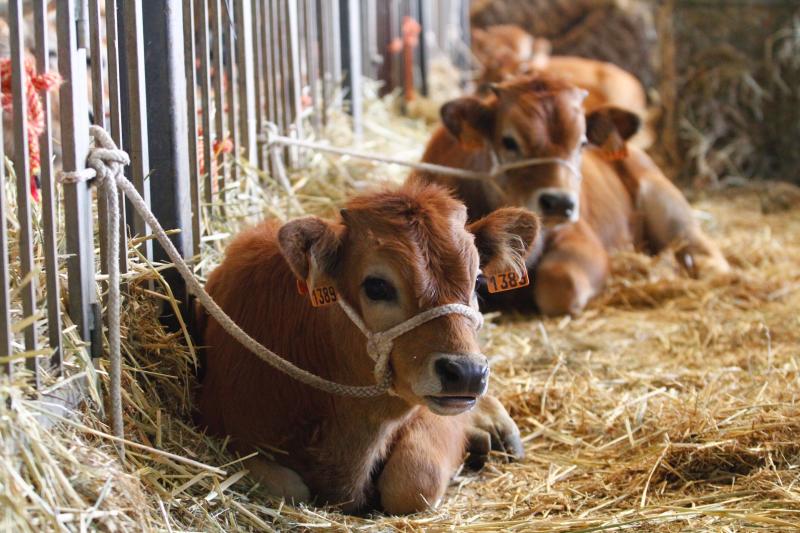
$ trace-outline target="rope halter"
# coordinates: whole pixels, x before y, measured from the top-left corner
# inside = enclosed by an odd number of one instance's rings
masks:
[[[348,317],[366,338],[366,347],[368,356],[375,361],[374,374],[376,384],[391,383],[392,376],[389,367],[389,357],[393,348],[394,340],[403,335],[434,319],[451,314],[461,315],[470,319],[475,330],[479,330],[483,324],[483,315],[478,311],[467,305],[456,303],[447,304],[431,308],[414,315],[408,319],[386,330],[379,332],[373,332],[368,328],[359,314],[340,297],[337,302]]]

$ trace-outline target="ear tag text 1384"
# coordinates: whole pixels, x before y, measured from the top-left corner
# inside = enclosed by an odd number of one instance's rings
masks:
[[[527,286],[530,282],[527,272],[526,272],[521,276],[515,272],[500,273],[492,276],[487,276],[487,288],[489,293],[496,293],[503,292],[520,288]]]

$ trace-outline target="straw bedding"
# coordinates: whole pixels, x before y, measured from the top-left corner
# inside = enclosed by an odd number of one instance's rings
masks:
[[[182,333],[164,333],[156,320],[161,303],[174,304],[164,293],[159,268],[147,264],[133,249],[123,318],[125,420],[128,443],[124,465],[117,457],[96,396],[69,413],[48,406],[51,388],[37,400],[19,376],[14,383],[0,380],[0,523],[5,530],[28,531],[71,529],[192,531],[302,529],[600,531],[624,526],[641,531],[687,530],[794,529],[800,521],[800,285],[800,205],[782,205],[778,212],[762,213],[763,193],[754,188],[716,193],[696,200],[709,232],[719,240],[735,271],[730,275],[701,281],[684,277],[669,254],[653,258],[630,252],[613,257],[614,277],[605,293],[579,318],[541,319],[530,316],[496,316],[481,333],[493,366],[491,390],[502,399],[521,428],[528,457],[515,465],[492,460],[481,473],[460,472],[439,509],[409,517],[347,516],[320,507],[297,507],[265,499],[221,440],[206,437],[191,421],[196,354]],[[248,221],[264,216],[288,217],[307,212],[330,214],[344,196],[380,180],[401,181],[405,170],[313,154],[305,167],[293,175],[293,199],[265,176],[251,171],[229,189],[228,217],[211,216],[200,272],[208,272],[218,260],[226,238]],[[416,158],[429,132],[422,123],[392,116],[386,103],[370,99],[363,149]],[[74,329],[67,328],[68,375],[86,376],[91,384],[96,371],[81,358]],[[345,118],[335,118],[328,129],[347,144]],[[100,360],[96,375],[102,389],[106,384],[105,361]]]

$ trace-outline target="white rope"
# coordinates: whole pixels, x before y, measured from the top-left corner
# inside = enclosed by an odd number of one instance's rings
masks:
[[[487,171],[476,171],[424,162],[414,162],[387,156],[369,154],[362,152],[293,138],[280,135],[274,123],[266,123],[268,133],[266,138],[267,146],[272,147],[277,145],[302,147],[304,148],[367,160],[403,166],[414,169],[438,174],[447,175],[473,180],[479,180],[483,181],[492,180],[510,170],[546,164],[558,164],[564,166],[576,176],[581,176],[580,170],[570,160],[554,157],[529,158],[518,161],[501,164],[493,150],[493,167]],[[283,184],[285,177],[278,176]]]
[[[189,292],[194,294],[207,311],[229,335],[268,364],[302,383],[332,394],[362,398],[375,397],[391,391],[392,380],[389,359],[395,339],[429,321],[451,313],[468,317],[476,329],[482,327],[483,317],[478,311],[464,304],[448,304],[429,309],[383,332],[371,332],[356,311],[340,297],[338,301],[343,311],[365,336],[368,355],[376,362],[374,372],[376,384],[368,386],[353,386],[330,381],[298,367],[268,349],[243,330],[224,312],[200,284],[134,186],[123,174],[123,165],[129,164],[128,154],[117,147],[106,131],[97,126],[90,126],[90,134],[95,141],[87,161],[90,168],[71,172],[60,172],[57,178],[62,183],[75,183],[94,179],[109,198],[109,248],[108,261],[109,283],[108,319],[110,361],[112,418],[114,433],[122,437],[122,415],[120,377],[121,373],[119,329],[120,292],[119,287],[119,206],[117,188],[121,189],[134,208],[149,226],[186,284]]]

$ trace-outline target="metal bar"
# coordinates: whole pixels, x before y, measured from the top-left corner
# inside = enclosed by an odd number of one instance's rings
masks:
[[[60,290],[57,245],[57,216],[56,207],[57,195],[54,182],[52,152],[52,136],[51,103],[49,91],[45,89],[39,92],[42,105],[44,128],[39,140],[41,159],[40,181],[42,190],[43,245],[44,249],[47,299],[47,316],[49,345],[53,351],[50,363],[59,376],[63,371],[62,325],[60,307]],[[37,71],[41,76],[49,71],[49,48],[47,0],[34,0],[34,21],[36,40],[36,53]]]
[[[321,79],[321,93],[320,97],[321,103],[321,117],[323,126],[327,125],[327,121],[328,107],[332,90],[332,68],[330,62],[331,57],[330,50],[331,17],[332,3],[328,0],[317,0],[317,21],[319,40],[319,56]]]
[[[77,34],[77,47],[85,49],[89,47],[89,29],[87,17],[89,12],[88,7],[88,0],[79,0],[76,20]]]
[[[0,119],[0,184],[4,185],[0,187],[0,357],[11,355],[13,335],[11,328],[10,297],[10,277],[8,255],[7,211],[8,207],[5,188],[5,160],[2,121]],[[0,366],[0,370],[10,374],[14,365],[10,361],[4,365]]]
[[[277,119],[276,106],[276,89],[275,72],[274,49],[273,0],[263,0],[261,3],[263,27],[263,52],[265,87],[266,112],[267,120],[276,124]]]
[[[10,31],[10,47],[12,71],[12,86],[13,114],[12,125],[15,145],[14,164],[17,182],[17,206],[19,229],[19,239],[20,279],[30,278],[21,290],[23,313],[26,318],[34,316],[37,312],[36,305],[36,296],[37,276],[32,274],[35,268],[33,248],[31,201],[31,182],[33,178],[29,164],[28,124],[28,106],[26,90],[27,74],[25,68],[23,33],[23,9],[22,0],[9,0],[8,12]],[[33,320],[23,331],[26,351],[33,351],[38,348],[37,327],[38,320]],[[38,384],[38,357],[26,358],[26,366],[34,371]]]
[[[278,68],[280,72],[280,97],[282,120],[282,126],[281,130],[283,134],[289,134],[292,123],[291,95],[290,64],[289,56],[290,52],[289,47],[289,30],[286,23],[288,16],[288,4],[290,0],[278,0],[279,16],[278,14],[279,37],[279,57]]]
[[[90,192],[86,183],[64,184],[64,204],[70,317],[76,324],[81,338],[91,343],[91,352],[94,357],[102,351],[96,300],[94,273],[93,227],[90,200]],[[61,126],[62,164],[65,171],[84,170],[89,144],[86,75],[86,49],[76,47],[75,0],[57,0],[58,55],[59,71],[64,80],[59,92]]]
[[[186,0],[184,4],[183,17],[184,66],[185,70],[187,110],[186,109],[189,165],[190,196],[192,224],[192,250],[196,253],[200,252],[201,226],[201,218],[200,173],[198,157],[197,106],[196,96],[195,27],[194,0]]]
[[[103,79],[103,75],[102,46],[100,28],[100,4],[101,0],[90,0],[89,7],[89,35],[92,89],[92,105],[93,123],[105,128],[104,96],[103,91],[104,86]]]
[[[178,233],[169,237],[182,257],[194,257],[190,184],[188,131],[186,117],[188,112],[184,52],[184,47],[180,45],[191,37],[183,38],[183,0],[142,0],[141,6],[149,15],[143,22],[142,35],[148,44],[144,57],[146,84],[146,98],[147,126],[159,134],[148,136],[152,212],[162,227],[180,229]],[[191,309],[184,282],[175,268],[169,268],[162,273],[177,300],[181,302],[182,313],[187,317]],[[162,321],[170,331],[180,330],[180,323],[167,306],[162,314]],[[154,248],[153,259],[168,264],[169,257],[161,245],[157,244]]]
[[[298,0],[288,0],[287,5],[288,13],[288,46],[287,63],[288,82],[287,86],[289,99],[288,104],[290,123],[289,131],[297,138],[303,138],[303,127],[301,118],[302,112],[302,83],[300,67],[300,48],[299,27]],[[290,150],[292,164],[297,164],[299,157],[299,150]]]
[[[101,52],[102,46],[100,28],[100,0],[90,0],[88,7],[89,13],[89,36],[92,91],[92,113],[90,119],[93,123],[105,128],[105,119],[103,89],[103,65]],[[108,200],[106,191],[100,187],[97,191],[99,248],[100,252],[100,268],[103,275],[108,273],[107,263],[108,249]]]
[[[354,136],[358,139],[362,136],[363,130],[362,126],[361,51],[360,21],[358,0],[340,0],[340,5],[342,9],[341,22],[341,34],[347,37],[343,40],[342,55],[342,61],[346,64],[344,84],[348,94],[350,104],[349,111],[352,117]]]
[[[267,158],[261,139],[265,132],[264,126],[267,116],[266,82],[267,78],[265,70],[265,47],[264,43],[266,23],[262,7],[265,0],[255,0],[252,12],[252,33],[254,40],[254,75],[255,125],[257,158],[255,162],[260,169],[266,168]]]
[[[420,93],[424,96],[428,96],[428,71],[429,53],[427,45],[427,34],[430,17],[428,9],[431,5],[423,0],[418,0],[417,4],[418,22],[421,28],[419,36],[418,51],[420,79]]]
[[[230,0],[223,0],[224,7],[223,12],[226,16],[222,18],[224,39],[223,44],[224,55],[223,59],[227,59],[224,63],[227,83],[225,95],[226,99],[226,114],[229,134],[232,145],[232,152],[226,158],[229,162],[227,172],[233,182],[237,182],[240,168],[236,160],[241,154],[241,143],[239,124],[238,80],[239,68],[236,52],[236,41],[235,22],[238,17],[238,11],[234,11]]]
[[[391,92],[395,89],[395,84],[393,76],[393,66],[395,62],[394,54],[390,51],[390,46],[392,39],[392,10],[389,2],[378,2],[375,6],[376,12],[375,16],[376,26],[375,60],[380,62],[376,75],[383,83],[379,94],[382,96]]]
[[[208,23],[209,19],[208,4],[210,0],[198,0],[199,6],[197,21],[199,25],[200,67],[201,105],[202,115],[203,157],[205,173],[204,198],[208,214],[210,214],[213,200],[213,187],[214,179],[212,135],[211,100],[210,54],[209,31]]]
[[[243,151],[243,157],[254,163],[256,162],[256,131],[257,121],[256,86],[254,74],[255,62],[256,35],[253,31],[252,23],[254,16],[251,0],[236,0],[235,5],[236,50],[238,58],[236,62],[239,112],[239,138]]]
[[[208,142],[213,146],[214,141],[220,143],[224,142],[226,136],[224,104],[224,86],[223,41],[221,0],[211,0],[212,11],[211,15],[212,29],[214,38],[212,51],[214,99],[215,134],[212,138],[211,131],[207,132]],[[215,170],[218,199],[220,206],[220,213],[224,214],[226,173],[224,166],[224,154],[218,154],[213,160],[212,165],[219,159],[219,173]]]
[[[311,118],[311,123],[314,130],[317,135],[321,134],[322,122],[322,108],[320,82],[319,39],[317,28],[317,0],[304,0],[305,4],[305,17],[304,22],[305,28],[307,64],[307,72],[309,91],[313,112]]]
[[[144,60],[142,2],[123,1],[121,10],[118,5],[119,38],[124,48],[124,53],[120,54],[120,60],[123,144],[131,159],[131,164],[126,169],[133,184],[148,204],[150,204],[150,182],[148,178],[150,172],[148,142],[148,131]],[[134,233],[140,236],[149,235],[149,229],[141,217],[128,205],[129,219],[132,223]],[[148,239],[142,243],[142,251],[146,258],[152,258],[152,241]]]
[[[280,4],[282,0],[270,0],[271,7],[272,51],[272,63],[273,81],[275,122],[282,134],[285,127],[285,119],[283,103],[284,94],[283,85],[283,74],[281,58],[281,15]]]
[[[120,87],[120,73],[117,11],[116,0],[105,0],[106,49],[108,85],[108,101],[109,119],[107,125],[112,138],[118,146],[123,147],[122,130],[122,109]],[[120,226],[118,230],[120,234],[120,250],[122,250],[119,263],[121,275],[127,272],[127,218],[124,208],[120,214]],[[105,223],[105,198],[99,197],[99,219]],[[124,194],[119,191],[120,205],[124,205]],[[107,268],[106,262],[102,261],[101,267],[104,274]],[[103,243],[101,251],[106,247]]]

